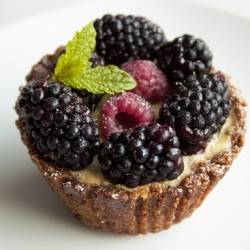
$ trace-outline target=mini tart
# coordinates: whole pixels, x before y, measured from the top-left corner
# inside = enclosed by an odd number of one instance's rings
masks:
[[[225,139],[225,142],[219,150],[209,158],[205,158],[206,151],[201,154],[192,156],[192,160],[188,159],[184,159],[186,169],[175,181],[167,181],[160,183],[152,183],[147,185],[134,188],[128,188],[122,185],[112,184],[102,175],[101,170],[96,160],[85,170],[78,172],[74,172],[63,168],[38,153],[29,136],[24,129],[24,121],[19,117],[16,124],[21,134],[21,138],[23,142],[27,147],[30,156],[47,182],[78,220],[84,224],[91,227],[108,232],[131,235],[146,234],[150,232],[154,233],[168,228],[173,224],[175,224],[190,216],[196,208],[200,206],[206,197],[215,186],[223,177],[230,167],[233,161],[240,152],[244,144],[244,140],[246,131],[246,115],[245,106],[247,105],[240,92],[235,86],[229,85],[230,97],[232,101],[232,109],[227,122],[227,129],[223,129],[226,123],[222,128],[213,138],[209,144],[216,144],[216,137],[218,133],[220,137]],[[84,178],[84,174],[88,174],[88,178]],[[195,158],[199,158],[198,162]]]

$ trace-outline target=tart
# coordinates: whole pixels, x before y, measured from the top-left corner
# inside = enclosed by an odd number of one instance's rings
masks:
[[[204,42],[188,34],[168,42],[161,29],[143,17],[106,15],[93,23],[97,33],[95,49],[90,60],[94,69],[114,65],[122,70],[122,76],[131,76],[136,82],[136,87],[119,93],[94,93],[84,88],[76,90],[54,76],[61,58],[71,48],[62,46],[57,49],[54,54],[44,56],[32,69],[26,78],[27,84],[22,88],[16,104],[18,117],[16,124],[30,156],[47,182],[78,220],[88,226],[111,233],[133,235],[153,233],[166,229],[188,217],[200,206],[208,194],[224,176],[243,147],[246,130],[246,102],[230,77],[212,67],[212,57],[211,52]],[[127,41],[135,43],[131,36],[137,36],[145,30],[155,38],[154,42],[142,38],[144,51],[137,42],[133,50],[126,51],[129,45],[124,47],[122,42]],[[120,38],[115,51],[109,45],[117,32]],[[154,85],[156,90],[148,91],[154,75]],[[182,48],[182,59],[177,53],[176,47]],[[113,32],[103,32],[109,24]],[[122,41],[122,37],[130,33],[131,37]],[[185,63],[177,64],[176,58]],[[103,38],[103,34],[109,34],[109,37]],[[142,111],[138,110],[138,106],[142,106]],[[131,23],[137,23],[132,28]]]

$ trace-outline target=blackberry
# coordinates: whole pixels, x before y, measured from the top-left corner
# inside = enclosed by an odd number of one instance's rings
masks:
[[[31,138],[32,142],[41,154],[57,162],[61,165],[69,168],[73,170],[78,170],[90,164],[99,146],[99,131],[97,127],[97,121],[91,117],[89,108],[82,104],[82,98],[77,95],[72,89],[58,82],[49,82],[46,80],[37,80],[25,86],[22,90],[17,103],[17,108],[24,123],[24,128]]]
[[[105,141],[100,145],[99,156],[98,158],[101,166],[102,171],[108,178],[111,182],[116,183],[123,184],[131,188],[141,185],[145,185],[154,181],[174,180],[182,173],[184,167],[180,149],[179,148],[179,140],[175,133],[174,129],[166,125],[163,126],[157,123],[151,123],[147,126],[138,126],[131,130],[124,131],[120,133],[113,133],[109,138],[109,140]]]
[[[218,131],[225,122],[229,114],[231,106],[231,102],[229,96],[228,84],[223,75],[219,73],[212,73],[208,74],[192,75],[186,77],[183,83],[179,83],[176,90],[176,94],[170,98],[165,100],[159,111],[159,122],[171,126],[175,129],[180,141],[182,153],[186,155],[196,153],[204,149],[212,135]]]
[[[119,66],[123,63],[132,59],[144,59],[155,60],[157,53],[166,42],[166,39],[162,30],[159,26],[155,24],[143,17],[136,16],[130,15],[114,15],[106,14],[102,18],[94,20],[94,26],[96,30],[97,34],[96,41],[97,41],[96,48],[97,53],[105,58],[109,64],[113,64]]]
[[[158,59],[158,65],[169,77],[173,82],[180,81],[184,80],[185,76],[194,73],[192,72],[199,73],[207,73],[210,71],[212,64],[212,53],[205,42],[201,39],[197,38],[191,35],[185,34],[176,38],[172,41],[167,43],[162,50]]]

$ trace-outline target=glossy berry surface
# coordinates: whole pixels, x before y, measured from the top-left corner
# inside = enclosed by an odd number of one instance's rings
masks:
[[[159,119],[161,123],[166,124],[175,128],[181,144],[181,148],[184,154],[192,154],[204,149],[211,136],[218,131],[225,122],[229,114],[231,106],[231,102],[229,96],[228,84],[223,75],[217,73],[215,74],[202,74],[198,76],[190,75],[183,83],[179,83],[179,85],[174,96],[169,99],[166,99],[159,112]]]
[[[152,182],[157,181],[172,180],[178,177],[182,173],[184,166],[183,161],[179,147],[179,140],[175,133],[174,129],[166,125],[163,126],[157,123],[151,123],[147,126],[138,126],[131,130],[124,131],[120,133],[111,134],[108,140],[104,142],[100,145],[99,160],[103,173],[111,182],[123,184],[131,188],[141,185],[145,185]]]
[[[154,62],[147,60],[136,60],[130,61],[125,63],[121,65],[121,69],[125,70],[128,73],[136,80],[137,86],[132,90],[132,92],[141,96],[150,102],[156,102],[161,101],[166,98],[166,96],[170,95],[172,91],[172,88],[166,75],[156,66]]]
[[[169,77],[173,82],[178,81],[182,81],[188,75],[194,73],[198,74],[201,73],[207,73],[210,71],[212,64],[212,52],[208,47],[204,40],[200,39],[188,34],[185,34],[176,38],[172,41],[167,43],[168,44],[164,47],[159,55],[158,61],[158,65]]]
[[[101,131],[104,137],[107,138],[113,133],[120,132],[136,126],[142,124],[146,124],[154,120],[154,114],[150,105],[147,101],[140,96],[135,94],[131,92],[127,92],[115,95],[109,98],[103,105],[101,116]]]
[[[166,39],[162,30],[159,26],[155,24],[143,17],[139,17],[131,15],[113,15],[107,14],[102,17],[95,20],[94,24],[97,34],[96,43],[96,50],[99,55],[104,57],[108,64],[113,64],[118,66],[127,61],[134,59],[145,59],[154,60],[157,56],[157,54],[161,47],[166,43]]]
[[[91,117],[89,108],[83,105],[83,100],[70,88],[58,82],[49,82],[45,80],[37,80],[25,86],[22,90],[17,103],[17,108],[24,123],[24,128],[31,138],[37,149],[43,156],[47,157],[63,166],[74,170],[78,170],[90,164],[97,151],[99,144],[99,131],[97,127],[97,121]]]

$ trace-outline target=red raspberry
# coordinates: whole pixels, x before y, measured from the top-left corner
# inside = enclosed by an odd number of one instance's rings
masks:
[[[127,129],[132,128],[138,125],[145,125],[154,120],[154,114],[149,103],[144,99],[142,97],[131,92],[127,92],[116,95],[111,97],[104,103],[102,112],[101,117],[101,123],[102,133],[105,138],[107,138],[113,133],[120,132]]]
[[[134,78],[138,85],[131,91],[134,93],[144,97],[147,101],[152,102],[156,102],[164,100],[166,96],[171,94],[172,89],[168,79],[166,75],[151,61],[147,60],[136,60],[130,61],[125,63],[121,65],[121,68],[128,73]]]

